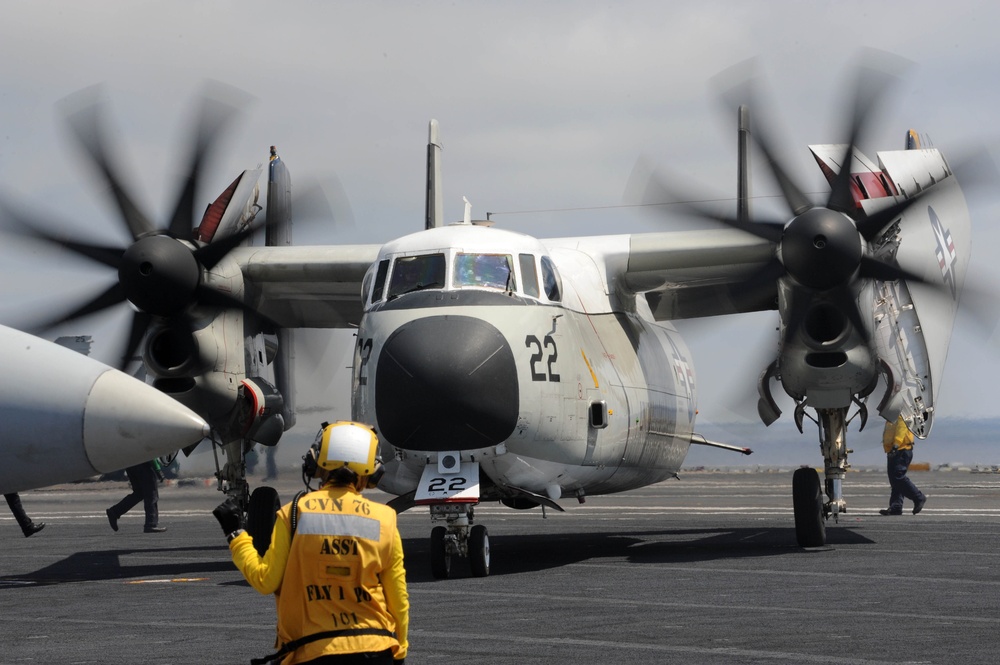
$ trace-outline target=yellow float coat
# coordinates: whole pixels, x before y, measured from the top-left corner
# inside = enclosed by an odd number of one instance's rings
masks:
[[[886,422],[883,434],[883,446],[886,453],[892,452],[894,450],[905,450],[913,448],[914,437],[901,415],[895,423],[890,422]]]
[[[291,537],[291,502],[278,511],[269,549],[263,557],[258,554],[249,535],[241,534],[230,543],[233,560],[248,582],[261,594],[275,594],[277,609],[277,646],[305,636],[328,631],[367,629],[384,629],[397,635],[348,635],[316,641],[302,646],[282,661],[286,665],[309,661],[325,655],[392,650],[396,660],[406,657],[409,607],[401,542],[396,525],[396,513],[391,507],[368,500],[352,487],[325,486],[301,497],[298,502],[299,515],[295,536]]]

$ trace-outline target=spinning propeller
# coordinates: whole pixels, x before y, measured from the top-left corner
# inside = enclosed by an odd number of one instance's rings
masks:
[[[203,271],[212,269],[231,251],[258,229],[260,224],[203,245],[192,242],[193,230],[200,219],[195,216],[195,194],[207,159],[219,135],[236,113],[236,106],[206,94],[203,98],[193,134],[190,160],[166,227],[156,227],[133,200],[111,158],[108,143],[103,130],[103,107],[97,100],[90,100],[67,117],[73,135],[109,189],[117,206],[120,221],[132,236],[132,243],[125,247],[106,246],[70,240],[47,231],[22,214],[6,211],[21,231],[116,270],[118,281],[83,304],[35,326],[40,331],[128,302],[134,306],[129,335],[118,363],[121,368],[133,357],[149,328],[156,320],[167,321],[175,334],[170,337],[182,345],[193,344],[194,318],[192,311],[199,306],[241,310],[269,323],[267,319],[239,299],[210,287],[202,282]]]
[[[759,302],[761,293],[773,293],[782,279],[791,287],[784,290],[788,313],[784,339],[789,340],[805,327],[805,333],[821,344],[839,338],[846,332],[848,321],[868,344],[871,335],[854,298],[862,281],[876,279],[886,281],[902,279],[941,289],[942,283],[928,281],[896,264],[885,261],[867,252],[867,244],[877,239],[886,227],[934,188],[928,188],[908,198],[899,198],[889,206],[865,216],[852,190],[851,167],[855,147],[863,135],[872,112],[897,75],[888,71],[860,68],[856,79],[853,109],[848,122],[848,139],[829,195],[823,204],[813,203],[777,157],[774,142],[759,125],[750,134],[778,185],[790,215],[788,219],[760,218],[752,220],[743,215],[721,215],[699,204],[682,202],[678,204],[696,217],[737,229],[774,243],[776,252],[770,262],[732,290],[733,298]],[[645,203],[654,198],[683,201],[683,196],[669,180],[654,172],[645,190]],[[728,104],[738,97],[743,104],[753,98],[753,87],[747,83],[722,95]]]

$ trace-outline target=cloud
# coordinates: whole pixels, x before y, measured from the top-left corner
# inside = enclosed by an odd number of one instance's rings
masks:
[[[498,218],[502,224],[541,236],[655,229],[635,211],[616,209],[635,159],[643,152],[730,197],[735,187],[735,118],[712,97],[710,79],[728,66],[757,55],[774,96],[772,107],[790,165],[811,191],[826,187],[804,145],[837,140],[845,103],[843,70],[859,46],[873,46],[901,54],[917,63],[868,138],[874,149],[897,148],[910,127],[929,133],[940,147],[982,140],[994,124],[1000,56],[992,31],[999,10],[988,2],[937,3],[801,2],[770,3],[765,11],[750,2],[508,2],[502,3],[386,2],[98,2],[11,2],[0,26],[0,58],[15,65],[0,69],[0,185],[81,231],[113,236],[119,232],[103,196],[67,145],[55,102],[88,85],[105,82],[125,166],[142,204],[161,220],[174,194],[193,101],[205,79],[218,79],[248,92],[254,99],[219,152],[200,198],[211,200],[240,170],[265,162],[269,145],[277,144],[297,183],[304,177],[337,174],[357,224],[337,237],[352,242],[380,242],[422,227],[426,121],[437,117],[443,126],[445,218],[460,219],[462,195],[473,201],[475,212],[572,209]],[[989,383],[997,358],[956,350],[944,384],[958,395],[951,408],[995,412]],[[727,367],[699,348],[694,362],[701,374],[724,384]],[[767,196],[775,187],[759,170],[754,180],[755,193]],[[329,232],[301,230],[301,239],[330,242]],[[8,274],[5,290],[23,291],[24,281]]]

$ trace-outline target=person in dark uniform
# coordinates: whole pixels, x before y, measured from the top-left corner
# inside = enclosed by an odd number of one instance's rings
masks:
[[[45,524],[41,522],[37,523],[33,522],[26,513],[21,503],[20,498],[18,493],[10,493],[4,495],[10,509],[22,530],[25,537],[29,537],[44,528]]]
[[[166,531],[166,527],[158,526],[158,480],[154,462],[146,462],[124,469],[131,484],[132,492],[106,511],[110,526],[114,531],[118,531],[118,520],[127,512],[141,501],[144,503],[145,516],[144,533],[157,533]]]
[[[263,481],[277,480],[278,475],[275,457],[277,445],[267,447],[265,454],[266,468],[266,475]]]

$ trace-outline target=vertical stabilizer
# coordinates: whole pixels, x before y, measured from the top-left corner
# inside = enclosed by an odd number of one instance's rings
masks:
[[[290,175],[287,168],[277,153],[275,146],[271,146],[268,170],[267,204],[266,213],[267,225],[265,230],[266,236],[265,245],[271,247],[292,245],[291,192]]]
[[[432,119],[429,124],[429,142],[427,148],[426,198],[425,230],[443,226],[443,200],[441,191],[440,160],[442,148],[440,144],[438,122]]]
[[[272,145],[269,165],[268,190],[266,217],[268,224],[266,228],[266,247],[292,246],[292,218],[290,173],[276,152],[276,148]],[[295,407],[294,368],[295,351],[294,344],[294,330],[281,327],[277,332],[278,344],[273,366],[275,386],[283,398],[282,414],[285,431],[293,427],[296,421]]]
[[[742,223],[748,223],[751,217],[750,206],[750,178],[749,155],[750,140],[749,117],[749,111],[747,105],[740,105],[738,112],[738,171],[737,194],[737,219]]]

